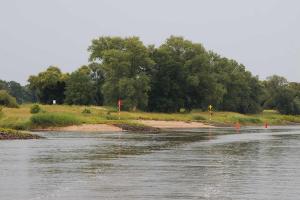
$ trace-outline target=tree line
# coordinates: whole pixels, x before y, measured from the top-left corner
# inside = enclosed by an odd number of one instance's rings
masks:
[[[0,89],[1,93],[0,98],[1,99],[7,99],[3,97],[9,95],[13,97],[14,97],[16,102],[19,104],[20,104],[33,101],[32,97],[33,97],[32,93],[28,86],[22,86],[21,84],[14,81],[8,81],[0,80]],[[2,104],[5,104],[0,102],[0,106]],[[4,94],[5,92],[5,96]],[[1,97],[2,95],[2,98]]]
[[[119,98],[123,101],[123,109],[130,110],[139,110],[155,112],[178,112],[183,110],[188,112],[194,109],[207,110],[208,105],[213,105],[216,110],[244,113],[258,113],[265,109],[276,109],[285,114],[300,114],[300,83],[289,83],[284,77],[272,76],[263,82],[246,70],[245,66],[234,60],[223,57],[211,51],[207,51],[201,44],[192,42],[181,37],[170,36],[159,48],[152,45],[147,46],[137,37],[100,37],[92,41],[88,49],[89,53],[89,64],[83,66],[71,73],[62,73],[59,68],[51,66],[45,71],[29,77],[27,87],[32,95],[32,100],[49,105],[54,99],[60,104],[97,105],[116,105]]]

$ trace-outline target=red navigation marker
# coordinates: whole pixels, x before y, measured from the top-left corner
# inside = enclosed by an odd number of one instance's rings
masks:
[[[118,111],[119,117],[119,121],[120,119],[120,115],[122,103],[122,100],[120,98],[118,101],[118,109],[119,113]]]
[[[235,127],[235,128],[238,133],[241,127],[240,123],[238,122],[236,122]]]
[[[268,122],[265,122],[265,128],[268,128]]]

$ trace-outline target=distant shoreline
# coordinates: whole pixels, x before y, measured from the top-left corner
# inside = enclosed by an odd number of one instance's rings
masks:
[[[196,122],[172,121],[153,120],[138,120],[136,121],[144,126],[140,126],[129,124],[90,124],[76,125],[61,127],[54,127],[42,128],[32,129],[31,131],[35,132],[42,131],[47,131],[70,132],[94,132],[101,133],[122,132],[126,131],[141,132],[157,132],[155,133],[166,131],[176,131],[191,129],[191,130],[196,129],[220,128],[235,128],[235,125],[228,125],[230,124],[220,126],[216,125],[217,126]],[[252,124],[254,125],[242,126],[239,128],[246,127],[258,127],[265,128],[265,125],[256,125]],[[279,125],[280,126],[300,126],[300,123],[294,123],[292,124]],[[273,125],[266,127],[270,128],[278,125]]]
[[[32,114],[30,111],[33,104],[24,104],[17,108],[11,108],[3,107],[0,118],[0,127],[9,129],[33,131],[71,131],[94,132],[117,132],[124,131],[147,132],[160,132],[166,129],[183,129],[206,128],[245,126],[256,126],[293,125],[300,125],[300,115],[284,115],[272,110],[267,110],[258,114],[243,114],[231,112],[214,112],[210,117],[210,113],[196,110],[189,113],[155,113],[138,111],[134,112],[123,111],[119,114],[116,108],[112,107],[95,106],[57,105],[39,105],[41,109],[38,113]]]

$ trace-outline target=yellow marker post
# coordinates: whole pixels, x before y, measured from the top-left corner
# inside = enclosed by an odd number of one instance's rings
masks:
[[[213,106],[211,104],[210,106],[209,104],[208,109],[210,113],[210,121],[212,118],[213,110]]]

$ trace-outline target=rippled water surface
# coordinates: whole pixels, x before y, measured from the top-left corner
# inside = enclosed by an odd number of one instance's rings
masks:
[[[20,141],[0,141],[0,200],[33,200],[38,199],[47,200],[51,199],[62,200],[115,199],[121,200],[148,199],[262,199],[300,199],[300,127],[278,127],[270,129],[247,128],[238,133],[231,129],[221,129],[187,130],[183,132],[155,134],[117,133],[102,134],[98,133],[62,133],[54,132],[40,133],[48,139]]]

